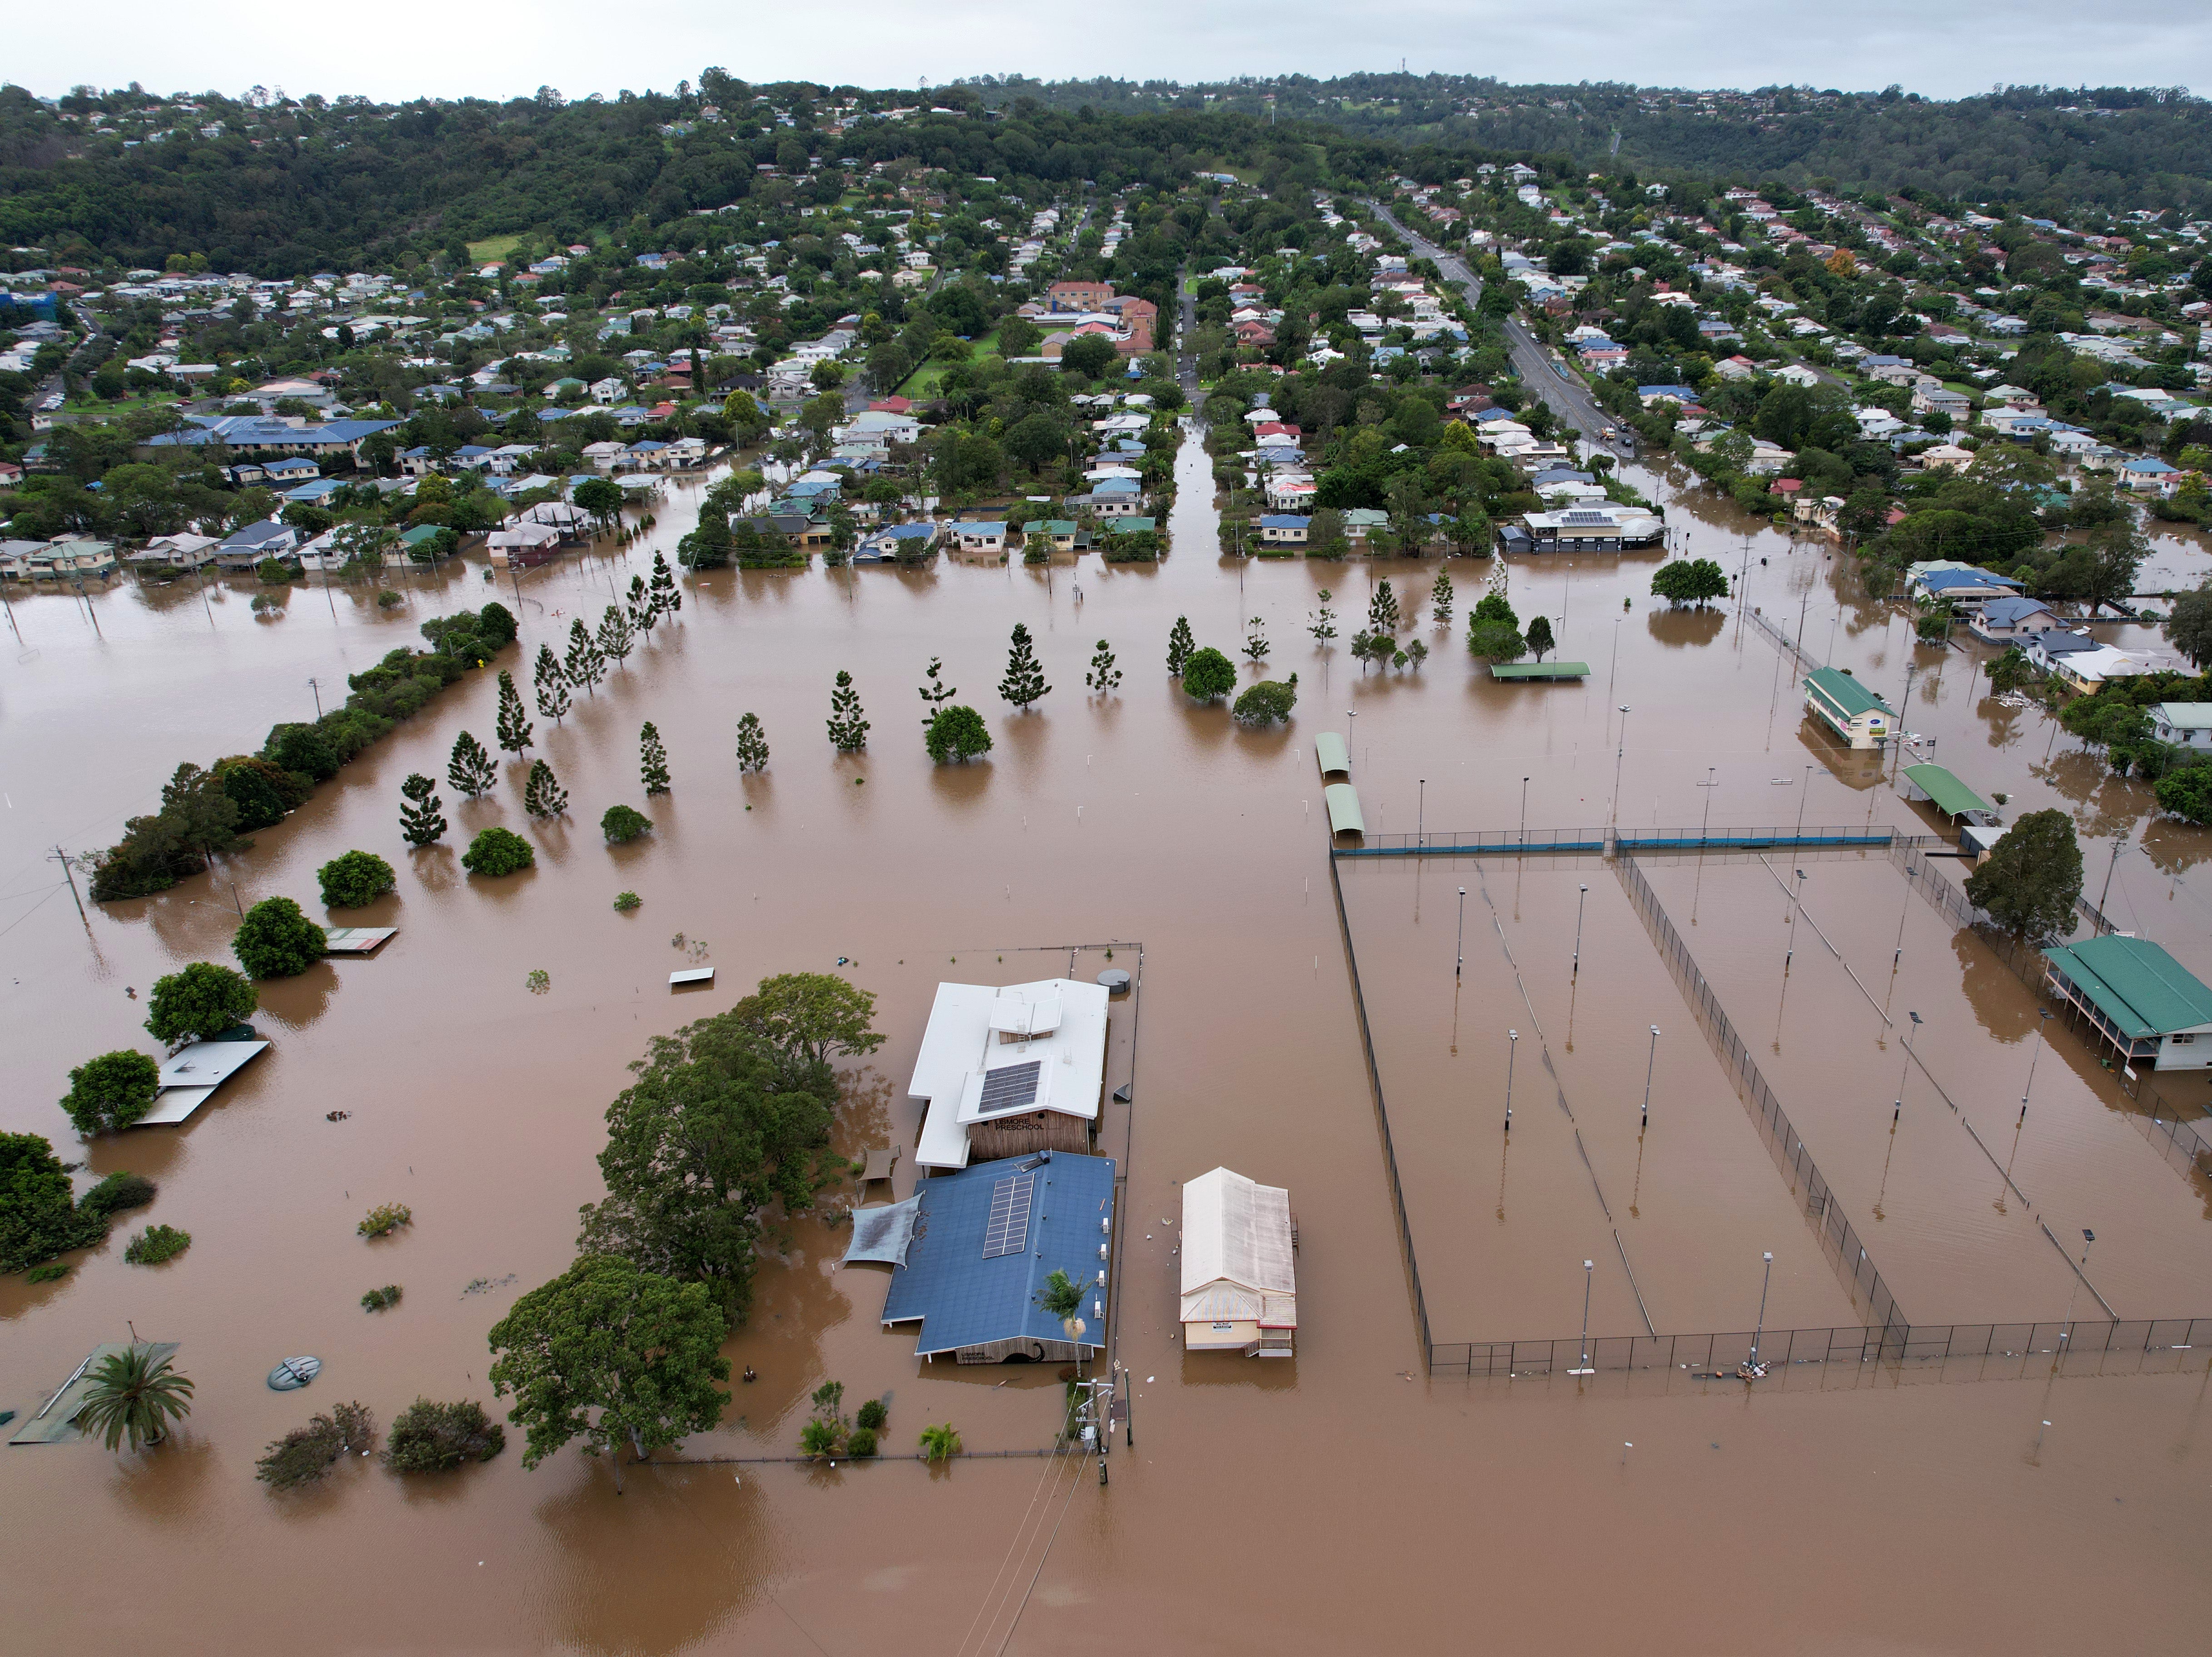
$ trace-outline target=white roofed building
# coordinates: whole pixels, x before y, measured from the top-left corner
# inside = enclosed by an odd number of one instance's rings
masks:
[[[1218,1168],[1184,1184],[1182,1236],[1181,1317],[1187,1350],[1240,1350],[1248,1356],[1291,1357],[1297,1320],[1294,1259],[1295,1230],[1286,1189],[1264,1186],[1224,1168]]]
[[[957,1169],[982,1161],[1047,1150],[1088,1154],[1103,1100],[1109,992],[1102,985],[1060,978],[1003,987],[940,982],[909,1087],[909,1096],[927,1102],[916,1161],[926,1169]]]

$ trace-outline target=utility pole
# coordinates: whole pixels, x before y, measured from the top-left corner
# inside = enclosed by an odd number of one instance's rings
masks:
[[[50,855],[50,860],[57,860],[62,865],[81,919],[88,928],[88,919],[75,884],[73,865],[69,854],[58,843]]]
[[[2115,835],[2106,882],[2101,890],[2098,908],[2100,924],[2107,931],[2111,930],[2108,923],[2103,920],[2118,858],[2125,848],[2123,837]]]
[[[318,720],[319,721],[323,716],[319,701],[319,679],[312,676],[307,683],[313,693],[318,712]]]

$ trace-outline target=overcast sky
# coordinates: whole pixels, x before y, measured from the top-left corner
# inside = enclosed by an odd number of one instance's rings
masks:
[[[395,0],[360,7],[301,7],[245,0],[105,0],[88,11],[51,3],[27,5],[7,28],[0,76],[51,97],[78,83],[235,94],[255,83],[304,94],[506,97],[550,84],[568,96],[671,88],[712,64],[750,81],[794,78],[890,87],[986,73],[1182,79],[1392,69],[1491,75],[1512,82],[1627,81],[1647,85],[1744,88],[1784,82],[1873,90],[1892,82],[1936,97],[1985,92],[1996,82],[2212,87],[2212,4],[2204,0],[2146,0],[2117,9],[2061,0],[1872,0],[1814,7],[1799,0],[1674,0],[1673,4],[1551,8],[1494,0],[1274,0],[1268,6],[1135,0],[1088,12],[1006,0],[842,0],[831,5],[757,5],[672,0],[635,9],[574,0],[525,0],[491,8]]]

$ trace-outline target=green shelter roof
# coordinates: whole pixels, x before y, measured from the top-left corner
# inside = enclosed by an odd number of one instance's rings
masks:
[[[2051,946],[2045,954],[2130,1039],[2141,1039],[2212,1024],[2212,990],[2179,963],[2165,949],[2150,940],[2112,934],[2068,945]]]
[[[1491,673],[1494,679],[1514,681],[1578,679],[1588,677],[1590,670],[1587,664],[1578,661],[1557,660],[1547,663],[1492,664]]]
[[[1967,811],[1992,812],[1993,807],[1945,768],[1929,762],[1905,768],[1904,775],[1929,796],[1938,810],[1947,816],[1955,817]]]
[[[1326,786],[1324,796],[1331,823],[1332,834],[1365,833],[1364,818],[1355,790],[1349,782]]]
[[[1315,744],[1317,761],[1323,774],[1340,772],[1348,774],[1351,768],[1347,744],[1343,736],[1333,731],[1324,731],[1317,735]]]
[[[1871,713],[1880,713],[1894,716],[1893,710],[1856,677],[1834,668],[1822,667],[1808,675],[1804,683],[1832,705],[1847,719]]]

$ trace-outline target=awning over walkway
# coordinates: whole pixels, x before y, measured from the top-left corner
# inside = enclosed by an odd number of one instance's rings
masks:
[[[1557,660],[1548,663],[1492,664],[1491,671],[1493,679],[1510,681],[1577,680],[1588,677],[1590,671],[1588,664],[1578,661]]]
[[[1315,742],[1317,762],[1323,777],[1334,774],[1349,774],[1350,765],[1347,744],[1344,737],[1334,731],[1323,731],[1317,736]]]
[[[1350,783],[1328,785],[1323,791],[1333,835],[1352,833],[1364,835],[1365,831],[1364,818],[1355,790]]]
[[[1907,780],[1928,796],[1942,814],[1954,819],[1970,811],[1994,813],[1994,808],[1945,768],[1930,762],[1905,767],[1904,774]]]

